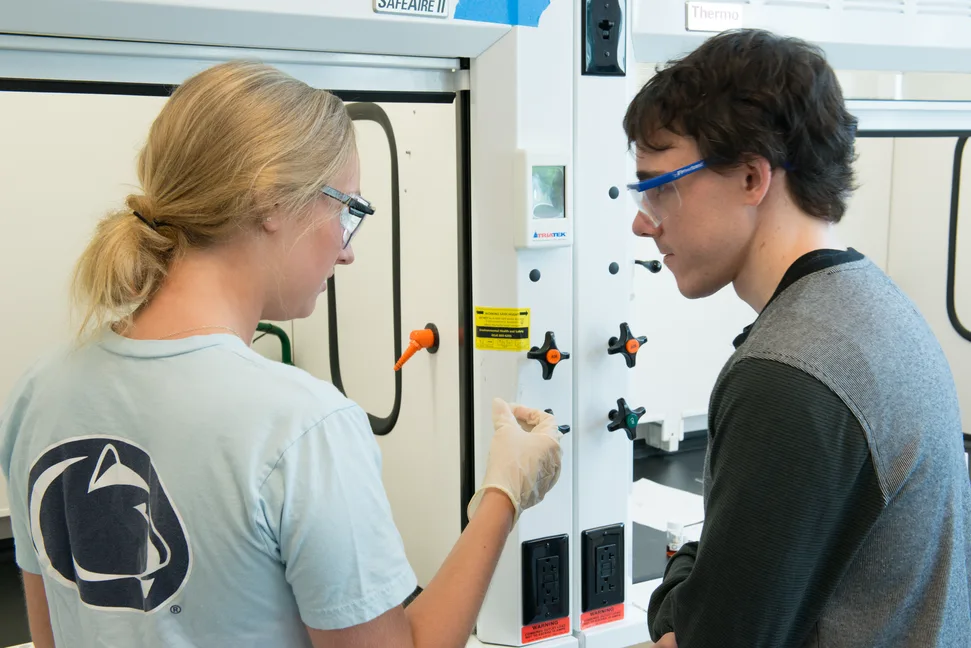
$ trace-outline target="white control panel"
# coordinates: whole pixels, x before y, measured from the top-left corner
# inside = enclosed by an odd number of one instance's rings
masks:
[[[516,237],[516,248],[538,248],[571,246],[573,241],[572,184],[572,173],[569,154],[537,153],[519,150],[516,157],[514,186],[517,193]]]

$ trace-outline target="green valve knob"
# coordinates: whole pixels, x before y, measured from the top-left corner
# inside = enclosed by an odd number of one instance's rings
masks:
[[[624,429],[629,439],[633,441],[636,437],[636,431],[640,418],[646,413],[643,407],[632,410],[626,402],[624,398],[617,399],[617,409],[611,410],[608,415],[610,422],[607,427],[608,431],[616,431],[622,428]]]

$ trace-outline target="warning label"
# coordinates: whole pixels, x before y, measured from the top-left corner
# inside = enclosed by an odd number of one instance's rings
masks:
[[[488,350],[520,352],[529,350],[529,331],[530,309],[502,308],[488,308],[476,307],[475,314],[476,349]]]
[[[588,612],[582,614],[580,625],[582,630],[610,623],[623,620],[625,613],[625,605],[622,603],[610,607],[598,609]]]
[[[522,628],[522,644],[535,642],[569,634],[570,632],[570,620],[569,617],[543,622]]]

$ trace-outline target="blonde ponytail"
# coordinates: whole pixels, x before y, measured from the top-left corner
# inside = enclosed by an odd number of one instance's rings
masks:
[[[138,174],[143,194],[127,196],[126,207],[103,217],[76,266],[72,288],[75,305],[81,316],[80,335],[111,322],[129,323],[132,315],[151,300],[175,260],[190,250],[210,247],[254,228],[272,209],[299,218],[306,217],[321,188],[339,175],[355,154],[354,126],[342,102],[331,93],[313,88],[269,66],[252,62],[237,61],[214,66],[187,80],[172,94],[153,124],[138,160]]]
[[[112,212],[100,221],[92,239],[78,261],[75,270],[72,290],[76,309],[81,313],[80,332],[102,327],[107,321],[124,320],[130,317],[137,305],[145,303],[162,282],[173,246],[171,241],[157,231],[150,228],[137,216],[136,211],[151,222],[151,211],[144,206],[147,201],[141,196],[129,196],[127,203],[138,207]]]

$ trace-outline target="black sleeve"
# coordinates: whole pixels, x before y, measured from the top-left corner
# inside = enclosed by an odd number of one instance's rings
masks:
[[[820,381],[800,370],[780,362],[747,358],[737,363],[711,395],[711,485],[700,543],[671,559],[662,584],[649,605],[649,624],[653,640],[673,630],[680,648],[803,646],[823,608],[885,504],[862,427],[845,403]]]
[[[648,610],[648,615],[651,635],[654,642],[669,632],[674,632],[672,607],[675,597],[669,594],[690,575],[697,555],[698,542],[691,542],[683,545],[681,549],[670,558],[666,566],[662,582],[652,594]]]

